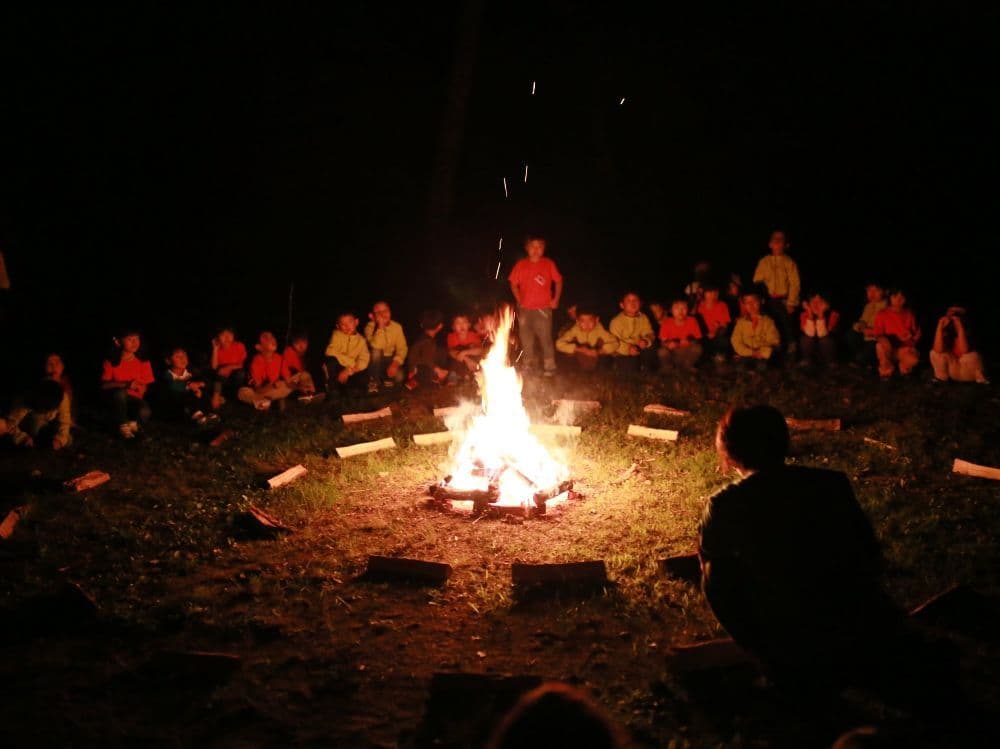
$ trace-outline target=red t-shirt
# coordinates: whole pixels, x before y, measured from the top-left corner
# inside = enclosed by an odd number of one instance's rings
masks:
[[[701,331],[695,319],[688,315],[679,326],[673,317],[667,317],[662,321],[659,336],[661,340],[665,342],[674,341],[685,341],[691,338],[696,339],[701,339],[702,335]]]
[[[275,354],[268,359],[262,354],[257,353],[254,357],[251,363],[250,370],[250,384],[256,387],[272,384],[281,378],[281,374],[283,362],[283,358]]]
[[[148,385],[154,382],[153,372],[150,362],[141,360],[137,358],[122,359],[119,364],[115,365],[106,360],[103,365],[101,382],[133,382],[134,384],[128,388],[127,393],[137,398],[143,398]]]
[[[219,347],[216,359],[218,367],[227,366],[233,366],[242,367],[247,359],[247,352],[243,343],[235,341],[228,347]]]
[[[461,350],[479,347],[482,345],[482,338],[478,333],[469,330],[464,341],[460,340],[457,333],[452,332],[447,335],[447,348],[450,350]]]
[[[888,307],[879,312],[876,316],[874,324],[874,332],[876,336],[893,336],[901,339],[915,337],[919,331],[914,314],[910,309],[906,308],[898,311]]]
[[[304,370],[301,358],[298,353],[291,346],[287,346],[282,355],[281,377],[286,380]]]
[[[731,321],[731,316],[727,305],[724,301],[719,300],[709,309],[704,301],[700,302],[697,308],[697,314],[702,318],[710,337],[714,337],[718,328],[728,325]]]
[[[527,258],[523,258],[516,263],[508,278],[510,282],[518,287],[521,299],[520,306],[525,309],[551,309],[553,294],[552,283],[562,281],[562,277],[555,264],[550,258],[543,257],[536,263]]]

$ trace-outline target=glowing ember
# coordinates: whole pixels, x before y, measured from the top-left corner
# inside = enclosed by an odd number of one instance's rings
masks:
[[[492,348],[482,363],[479,377],[481,404],[464,409],[448,422],[449,427],[465,433],[454,453],[448,488],[458,491],[497,492],[496,505],[531,507],[537,494],[548,493],[554,499],[559,491],[553,491],[568,479],[568,468],[548,451],[529,430],[530,422],[522,401],[522,384],[519,374],[507,362],[508,342],[514,314],[508,306],[500,311]]]

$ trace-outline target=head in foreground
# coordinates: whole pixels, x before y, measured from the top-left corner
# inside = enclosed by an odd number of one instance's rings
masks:
[[[758,471],[782,466],[789,446],[789,433],[785,419],[776,408],[766,405],[756,405],[748,407],[732,407],[720,420],[716,435],[716,448],[723,471],[734,470],[743,477]]]

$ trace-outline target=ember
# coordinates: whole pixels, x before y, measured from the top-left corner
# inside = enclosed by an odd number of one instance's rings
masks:
[[[440,501],[450,501],[454,508],[469,510],[477,514],[491,508],[502,511],[508,508],[525,512],[541,512],[570,498],[572,487],[567,466],[555,457],[535,436],[521,397],[522,380],[507,360],[509,334],[513,323],[513,311],[505,307],[500,313],[492,348],[482,363],[479,375],[481,403],[464,408],[446,419],[447,427],[462,434],[453,453],[450,475],[443,481],[431,487],[431,494]]]

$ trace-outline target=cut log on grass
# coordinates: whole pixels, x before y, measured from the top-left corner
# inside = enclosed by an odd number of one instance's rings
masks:
[[[448,444],[457,438],[457,433],[448,431],[442,432],[418,434],[413,435],[414,444],[421,446],[427,446],[444,444]]]
[[[898,451],[898,448],[891,444],[866,436],[862,438],[864,442],[880,447],[887,450],[894,451]]]
[[[552,424],[532,424],[529,429],[535,436],[542,437],[575,437],[580,435],[582,431],[581,427],[577,426],[568,426]]]
[[[296,480],[307,473],[307,469],[303,466],[299,464],[267,480],[267,484],[270,489],[275,489],[288,484]]]
[[[107,473],[96,470],[70,480],[65,483],[65,486],[72,491],[82,492],[101,485],[109,481],[111,477]]]
[[[649,404],[644,407],[643,411],[646,413],[650,413],[659,415],[685,417],[691,415],[690,411],[675,408],[660,404]]]
[[[953,465],[953,472],[974,477],[996,480],[1000,480],[1000,468],[990,467],[976,464],[960,459],[955,459]]]
[[[606,565],[603,560],[550,564],[535,564],[513,563],[511,569],[512,584],[517,587],[564,585],[603,585],[607,583]]]
[[[17,524],[24,516],[27,510],[27,506],[21,506],[10,510],[0,525],[0,539],[6,540],[10,538]]]
[[[594,400],[555,399],[551,401],[551,405],[557,408],[565,408],[580,412],[589,412],[601,410],[601,402]]]
[[[208,444],[212,447],[218,447],[230,439],[234,434],[233,430],[225,429],[217,434]]]
[[[244,537],[258,539],[273,539],[283,534],[294,533],[293,529],[285,525],[271,515],[252,505],[247,510],[234,516],[233,524],[237,531]]]
[[[377,411],[348,414],[342,416],[343,423],[347,424],[379,419],[384,418],[391,418],[392,414],[390,407],[386,407]]]
[[[452,571],[452,567],[448,564],[415,559],[370,555],[368,561],[366,575],[375,578],[385,578],[409,580],[440,585],[446,582]]]
[[[634,424],[630,424],[627,433],[630,436],[635,436],[666,441],[677,441],[679,433],[675,430],[659,429],[646,427]]]
[[[388,449],[396,448],[397,446],[393,438],[389,437],[384,439],[335,448],[339,458],[346,458],[377,451]]]
[[[700,584],[701,578],[701,565],[697,554],[688,554],[665,558],[659,560],[659,567],[662,574],[694,584]]]
[[[789,429],[793,431],[840,431],[842,427],[841,419],[802,419],[786,418],[786,423]]]

